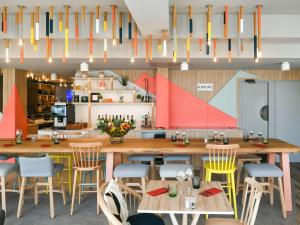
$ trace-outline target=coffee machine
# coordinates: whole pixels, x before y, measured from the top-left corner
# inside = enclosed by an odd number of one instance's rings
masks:
[[[67,121],[67,114],[66,103],[58,102],[56,102],[52,107],[51,109],[53,116],[54,125],[53,125],[55,129],[66,129]]]

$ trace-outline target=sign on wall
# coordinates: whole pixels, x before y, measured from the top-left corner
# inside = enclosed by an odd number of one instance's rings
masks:
[[[213,91],[213,83],[197,83],[197,91]]]

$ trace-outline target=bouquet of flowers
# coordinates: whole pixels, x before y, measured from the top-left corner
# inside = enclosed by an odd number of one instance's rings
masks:
[[[123,138],[129,131],[134,129],[135,127],[135,122],[133,119],[129,120],[122,119],[120,115],[120,118],[116,117],[111,119],[112,118],[107,119],[106,117],[102,117],[98,119],[97,123],[97,127],[99,128],[102,133],[107,133],[110,137],[111,142],[114,143],[121,143],[123,142]]]

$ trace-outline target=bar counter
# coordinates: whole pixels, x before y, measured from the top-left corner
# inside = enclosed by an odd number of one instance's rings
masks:
[[[33,143],[30,141],[24,141],[22,144],[16,145],[14,141],[4,140],[0,141],[0,154],[16,154],[41,153],[53,153],[57,154],[70,153],[72,152],[69,146],[69,142],[102,142],[103,144],[102,152],[106,154],[106,180],[109,181],[112,177],[114,167],[122,162],[122,154],[129,154],[137,153],[142,154],[187,154],[200,155],[208,153],[203,139],[190,139],[190,144],[185,147],[177,146],[168,139],[148,139],[144,140],[138,139],[125,139],[123,144],[111,144],[109,139],[89,138],[90,139],[61,140],[60,144],[56,145],[49,141],[37,141]],[[300,148],[296,146],[277,139],[269,139],[269,143],[266,145],[258,144],[251,142],[245,142],[239,138],[233,138],[229,140],[231,144],[239,144],[240,148],[237,154],[247,154],[251,153],[260,154],[268,154],[268,159],[269,163],[275,164],[275,159],[276,155],[280,156],[281,165],[284,175],[283,179],[285,199],[286,209],[288,211],[292,211],[292,205],[291,184],[289,158],[289,154],[300,152]]]

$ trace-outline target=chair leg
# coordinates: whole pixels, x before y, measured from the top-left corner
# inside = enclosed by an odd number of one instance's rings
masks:
[[[270,205],[273,205],[274,203],[274,178],[269,178],[269,182],[270,186],[269,184],[270,196]]]
[[[235,215],[235,219],[238,219],[238,215],[236,201],[235,185],[234,177],[234,173],[231,173],[231,186],[232,192],[233,202]]]
[[[34,199],[35,205],[38,205],[38,200],[39,202],[38,197],[38,187],[37,183],[38,181],[36,177],[34,180]]]
[[[26,178],[24,177],[23,176],[21,184],[20,193],[18,207],[17,214],[17,218],[20,218],[21,216],[23,204],[24,198],[24,192],[25,190]]]
[[[78,204],[82,203],[81,202],[81,196],[82,190],[81,192],[81,187],[83,183],[82,178],[82,173],[80,170],[79,174],[79,178],[78,191]]]
[[[146,184],[145,177],[142,177],[141,180],[142,184],[142,188],[143,196],[146,192]]]
[[[283,189],[282,178],[280,177],[279,176],[278,181],[280,196],[281,204],[283,217],[286,218],[287,218],[286,210],[285,207],[285,203]]]
[[[96,183],[97,197],[97,202],[96,204],[97,208],[96,206],[97,210],[97,215],[101,214],[100,213],[99,204],[98,206],[99,195],[100,181],[100,171],[101,170],[97,169],[96,174]]]
[[[1,177],[1,190],[2,204],[2,208],[5,212],[5,216],[7,212],[6,209],[6,193],[5,184],[6,180],[5,182],[5,177],[3,177],[5,176]]]
[[[242,206],[245,200],[245,196],[248,190],[246,190],[246,186],[244,186],[242,196]],[[247,176],[248,178],[248,175],[245,171],[244,176],[244,180]],[[255,180],[255,177],[254,178]]]
[[[69,193],[71,196],[72,190],[72,156],[69,156],[68,159],[68,187]]]
[[[61,175],[61,187],[63,202],[63,204],[66,205],[66,194],[65,190],[63,177]]]
[[[50,217],[53,218],[54,218],[55,214],[54,216],[54,206],[53,191],[53,179],[52,177],[48,177],[49,193],[50,209]]]
[[[242,165],[238,164],[237,169],[238,167],[237,172],[236,187],[236,196],[238,196],[240,189],[241,183],[240,185],[241,181],[240,183],[242,169]]]
[[[75,194],[76,190],[77,178],[77,170],[75,170],[74,173],[73,188],[72,194],[71,207],[70,215],[73,215],[74,206]]]
[[[233,200],[232,193],[232,187],[231,176],[230,174],[226,174],[227,180],[227,192],[230,203],[232,206],[232,198]]]
[[[150,164],[151,169],[151,173],[150,177],[153,179],[155,179],[155,161],[151,161]]]

